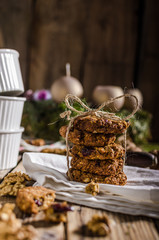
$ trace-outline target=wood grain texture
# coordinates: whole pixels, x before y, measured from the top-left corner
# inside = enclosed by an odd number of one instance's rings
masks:
[[[138,80],[138,86],[141,90],[143,92],[144,100],[144,106],[142,106],[153,114],[152,131],[154,138],[154,142],[155,140],[159,140],[159,129],[158,125],[159,119],[158,103],[159,99],[159,78],[158,80],[159,72],[159,26],[159,1],[155,0],[154,1],[150,1],[146,0],[145,3],[145,10],[143,24],[142,45],[140,57],[140,64]]]
[[[32,0],[23,1],[11,0],[7,1],[4,0],[0,1],[0,48],[9,48],[17,50],[20,54],[20,61],[22,72],[23,80],[25,84],[25,86],[27,86],[27,82],[28,54],[29,32],[30,28],[31,16],[31,10]]]
[[[45,88],[49,88],[56,79],[65,74],[65,66],[66,62],[71,62],[72,75],[80,80],[84,87],[84,96],[88,101],[91,100],[93,88],[97,85],[118,85],[124,88],[130,88],[133,86],[140,88],[144,96],[144,109],[150,111],[153,115],[153,140],[159,141],[159,130],[158,126],[159,116],[158,106],[159,96],[158,92],[159,86],[158,76],[159,74],[159,49],[158,51],[159,33],[158,29],[159,21],[159,2],[156,0],[122,0],[118,1],[100,0],[45,0],[31,0],[23,1],[9,0],[11,1],[0,0],[0,47],[17,49],[20,53],[20,61],[22,69],[22,73],[26,89],[31,88],[34,90]]]
[[[79,79],[83,83],[86,97],[90,99],[92,95],[92,91],[95,86],[99,84],[119,85],[123,87],[130,87],[133,80],[134,54],[135,54],[137,31],[137,17],[136,13],[138,5],[136,1],[130,1],[122,0],[117,2],[113,1],[106,1],[100,0],[86,1],[82,0],[56,1],[58,0],[44,2],[40,0],[36,2],[35,11],[35,20],[33,30],[34,33],[32,41],[31,52],[30,79],[30,88],[35,89],[44,87],[49,88],[51,84],[55,79],[64,74],[65,64],[68,60],[71,64],[72,68],[72,74]]]

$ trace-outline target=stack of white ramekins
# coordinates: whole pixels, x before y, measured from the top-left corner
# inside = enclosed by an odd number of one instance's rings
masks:
[[[20,97],[16,97],[24,92],[24,88],[21,73],[19,62],[19,54],[17,51],[9,49],[0,49],[0,170],[9,169],[15,167],[17,163],[21,137],[24,128],[20,127],[23,109],[25,98]]]

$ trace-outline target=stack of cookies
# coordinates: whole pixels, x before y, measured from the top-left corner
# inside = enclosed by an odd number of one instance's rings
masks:
[[[70,172],[71,178],[75,181],[81,182],[88,183],[92,181],[100,183],[112,184],[117,185],[125,185],[127,178],[123,171],[124,160],[125,156],[125,152],[124,148],[120,145],[115,143],[116,135],[121,134],[127,129],[129,125],[129,121],[119,120],[111,120],[104,117],[98,117],[95,115],[90,115],[86,116],[80,116],[75,119],[69,133],[68,137],[69,141],[73,143],[73,146],[71,150],[72,155]],[[67,126],[63,126],[60,130],[61,136],[65,137],[66,135]]]

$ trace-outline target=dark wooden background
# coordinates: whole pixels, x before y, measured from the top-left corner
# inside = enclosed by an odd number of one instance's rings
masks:
[[[44,0],[0,0],[0,47],[17,49],[20,53],[20,61],[26,90],[30,88],[34,90],[44,88],[49,88],[54,80],[65,73],[65,63],[70,61],[72,68],[72,75],[80,80],[84,87],[84,96],[89,100],[91,99],[92,91],[96,85],[118,85],[124,88],[138,87],[142,92],[144,97],[144,104],[143,108],[149,111],[153,114],[153,120],[152,129],[154,142],[159,140],[159,92],[159,6],[159,0]]]

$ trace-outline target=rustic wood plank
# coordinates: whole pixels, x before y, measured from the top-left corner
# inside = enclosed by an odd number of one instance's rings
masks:
[[[86,31],[87,53],[85,57],[84,66],[84,78],[83,80],[86,98],[91,99],[92,91],[96,85],[118,85],[122,87],[131,87],[131,83],[133,82],[133,72],[137,33],[137,25],[138,17],[135,13],[138,8],[138,1],[97,1],[92,1],[89,7],[89,17],[86,23],[87,30]]]
[[[88,5],[87,1],[72,0],[66,1],[62,0],[62,1],[55,0],[51,1],[44,1],[40,0],[36,2],[34,15],[33,34],[31,50],[30,75],[29,81],[30,87],[34,90],[42,88],[49,88],[54,80],[62,75],[65,75],[65,66],[66,62],[71,62],[72,75],[79,78],[80,69],[81,65],[81,60],[83,52],[83,27],[85,23],[87,15]]]
[[[92,237],[87,235],[87,234],[84,228],[82,228],[83,226],[87,224],[87,223],[91,218],[94,214],[102,214],[102,211],[85,207],[74,206],[74,212],[72,212],[68,213],[67,228],[67,235],[69,240],[74,240],[72,239],[79,240],[83,237],[81,236],[83,236],[85,240],[89,240],[93,238]],[[106,240],[110,239],[110,236],[105,237],[93,237],[94,240],[100,239],[101,240],[108,239]]]
[[[31,17],[32,7],[32,0],[22,1],[12,0],[8,1],[4,0],[1,0],[0,3],[0,48],[7,48],[16,49],[20,54],[20,61],[24,83],[27,84],[27,74],[28,54],[29,34],[32,16]]]
[[[136,45],[137,31],[137,25],[138,17],[136,13],[138,6],[138,1],[134,0],[128,1],[124,0],[118,1],[97,0],[89,1],[79,0],[59,1],[44,1],[40,0],[36,2],[35,11],[35,20],[33,28],[33,35],[31,51],[30,76],[30,87],[34,90],[40,88],[50,88],[51,84],[55,79],[64,74],[64,64],[69,61],[72,66],[72,74],[83,82],[85,90],[85,97],[91,98],[93,88],[97,85],[106,84],[119,85],[123,87],[130,87],[133,80],[133,71]]]
[[[112,226],[112,231],[110,235],[109,235],[105,238],[92,238],[94,239],[104,239],[117,240],[121,239],[132,240],[140,240],[144,239],[146,240],[151,239],[153,240],[158,239],[159,236],[155,227],[154,222],[152,219],[144,217],[127,215],[108,212],[89,208],[84,207],[78,208],[80,207],[75,207],[75,211],[72,213],[68,213],[67,231],[69,239],[74,239],[76,240],[81,239],[82,235],[86,237],[84,239],[90,240],[91,238],[85,235],[85,232],[80,232],[79,234],[79,229],[80,229],[82,225],[86,224],[91,218],[94,214],[104,214],[106,213],[109,217],[111,219],[115,221],[115,225]]]
[[[141,90],[143,94],[144,100],[144,108],[149,111],[153,114],[152,125],[152,129],[153,141],[159,141],[159,133],[158,129],[159,115],[158,106],[159,96],[158,92],[159,86],[158,75],[159,77],[159,47],[158,49],[159,35],[158,27],[159,21],[159,1],[155,0],[151,1],[145,0],[145,10],[143,18],[142,40],[141,49],[139,64],[139,69],[138,82],[138,86]]]

